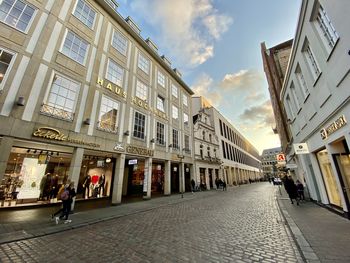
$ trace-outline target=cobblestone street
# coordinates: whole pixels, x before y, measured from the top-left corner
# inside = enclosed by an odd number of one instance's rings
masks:
[[[229,189],[225,192],[219,190],[212,194],[203,194],[201,198],[189,198],[183,202],[157,208],[149,211],[126,216],[111,220],[55,234],[0,245],[0,254],[1,262],[299,262],[303,261],[286,225],[281,216],[275,198],[275,188],[267,183],[258,183]]]

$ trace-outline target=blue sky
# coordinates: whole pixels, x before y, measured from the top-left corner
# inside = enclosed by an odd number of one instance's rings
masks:
[[[196,94],[206,97],[261,153],[263,149],[276,147],[280,145],[278,136],[273,134],[271,127],[275,125],[261,58],[260,43],[265,41],[267,47],[271,47],[294,37],[301,0],[128,0],[119,0],[119,13],[124,17],[130,16],[141,28],[141,34],[143,38],[150,37],[158,46],[160,55],[164,55],[172,61],[172,66],[179,69],[183,76],[184,81],[191,87]]]

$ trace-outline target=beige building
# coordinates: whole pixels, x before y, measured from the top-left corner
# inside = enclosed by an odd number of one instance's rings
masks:
[[[185,191],[185,185],[190,183],[193,159],[192,144],[191,100],[192,92],[182,79],[179,71],[172,68],[169,59],[158,54],[157,46],[149,39],[144,40],[140,35],[140,29],[129,16],[126,20],[118,14],[116,1],[110,0],[82,0],[64,1],[42,0],[21,0],[0,2],[0,37],[0,192],[1,206],[31,203],[56,202],[58,188],[70,180],[75,182],[78,199],[109,197],[114,205],[121,202],[123,197],[133,196],[150,199],[153,194],[167,195]]]

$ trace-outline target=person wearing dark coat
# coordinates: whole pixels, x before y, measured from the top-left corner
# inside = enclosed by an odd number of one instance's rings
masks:
[[[299,201],[297,187],[294,182],[291,176],[286,176],[284,181],[284,185],[285,189],[286,190],[291,201],[291,204],[293,204],[293,199],[295,199],[297,203],[297,205],[299,205]]]

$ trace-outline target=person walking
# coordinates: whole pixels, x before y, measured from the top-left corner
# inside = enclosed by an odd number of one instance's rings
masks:
[[[225,181],[225,180],[222,181],[223,191],[226,191],[227,190],[226,185],[227,185]]]
[[[62,194],[61,193],[61,197],[63,205],[63,209],[62,213],[60,217],[56,217],[56,223],[57,225],[60,219],[64,219],[65,220],[64,223],[70,223],[72,220],[69,219],[69,214],[71,210],[71,206],[73,201],[73,199],[76,195],[75,189],[74,186],[74,182],[70,182],[72,183],[65,185],[65,188]]]
[[[192,192],[192,194],[195,190],[195,182],[193,178],[191,181],[191,186],[192,190],[191,188]]]
[[[302,183],[298,180],[296,180],[296,184],[298,195],[300,200],[305,200],[304,191],[304,187]]]
[[[299,204],[299,199],[298,195],[297,188],[291,176],[285,176],[284,185],[285,189],[287,192],[291,201],[291,204],[294,204],[293,199],[295,199],[297,203],[298,206]]]
[[[63,184],[62,184],[58,192],[57,197],[58,200],[61,200],[61,196],[65,189],[65,185]],[[60,209],[51,215],[51,219],[55,218],[57,215],[63,212],[63,205],[61,205]]]
[[[219,188],[219,180],[217,176],[215,179],[216,190],[220,189]]]

